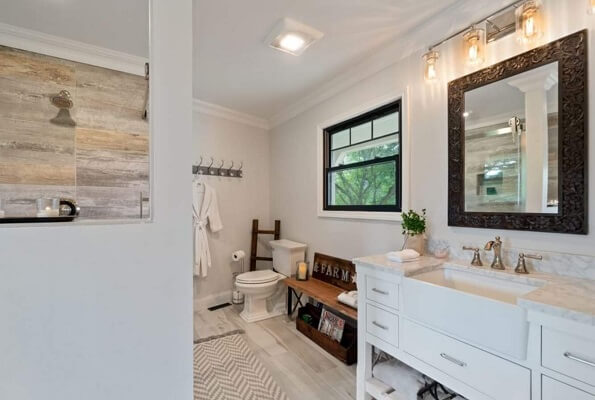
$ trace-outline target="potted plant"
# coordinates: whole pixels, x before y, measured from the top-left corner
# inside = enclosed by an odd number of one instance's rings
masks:
[[[423,255],[425,249],[426,231],[426,209],[422,209],[421,215],[411,209],[408,212],[402,213],[402,224],[404,239],[403,249],[412,249],[417,251],[421,255]]]

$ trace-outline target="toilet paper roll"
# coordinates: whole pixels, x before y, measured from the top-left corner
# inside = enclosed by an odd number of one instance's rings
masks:
[[[235,261],[239,261],[244,259],[245,257],[245,252],[242,250],[238,250],[232,253],[232,260]]]

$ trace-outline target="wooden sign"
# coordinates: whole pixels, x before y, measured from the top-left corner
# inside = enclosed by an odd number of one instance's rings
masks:
[[[314,262],[312,276],[314,278],[331,284],[347,291],[357,290],[356,285],[356,271],[355,266],[351,261],[330,256],[318,253],[315,253],[314,258]]]

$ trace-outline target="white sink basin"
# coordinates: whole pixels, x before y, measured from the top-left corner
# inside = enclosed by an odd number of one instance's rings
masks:
[[[487,274],[481,270],[461,269],[454,267],[445,266],[438,269],[405,278],[403,282],[403,308],[406,316],[456,336],[469,342],[522,360],[526,358],[528,331],[528,324],[525,310],[516,305],[518,297],[537,289],[541,285],[516,281],[514,276],[510,276],[505,279]]]

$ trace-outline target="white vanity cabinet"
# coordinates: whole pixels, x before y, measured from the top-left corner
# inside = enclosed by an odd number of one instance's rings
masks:
[[[595,396],[579,389],[543,375],[542,378],[542,393],[541,400],[595,400]]]
[[[497,296],[494,287],[490,293],[464,293],[469,298],[457,294],[458,307],[446,311],[456,316],[457,311],[471,313],[476,305],[484,301],[502,301],[504,305],[493,304],[494,310],[484,307],[488,315],[457,322],[461,329],[453,329],[452,325],[441,325],[442,319],[434,317],[435,311],[453,304],[447,297],[439,295],[452,283],[431,280],[428,285],[410,285],[413,280],[418,284],[422,275],[441,269],[459,269],[463,274],[468,266],[441,265],[438,260],[426,258],[423,262],[399,264],[389,262],[381,255],[354,260],[357,270],[359,331],[358,336],[357,400],[368,400],[372,398],[366,388],[372,393],[383,385],[372,377],[372,353],[373,347],[392,356],[471,400],[595,400],[595,315],[568,313],[553,314],[555,310],[539,304],[534,308],[524,303]],[[512,275],[507,278],[485,269],[466,272],[484,274],[491,279],[528,279]],[[521,297],[527,291],[508,282],[504,284],[508,294]],[[492,324],[498,323],[495,335],[473,335],[485,327],[487,321]],[[514,348],[523,351],[512,351],[501,343],[508,337],[512,339],[522,342]],[[465,281],[474,288],[479,284],[470,281],[475,277],[464,275]],[[418,295],[422,289],[429,291],[422,296]],[[452,290],[465,290],[460,287],[451,287]],[[473,307],[468,306],[465,301],[473,302]],[[436,285],[436,293],[431,292]]]

